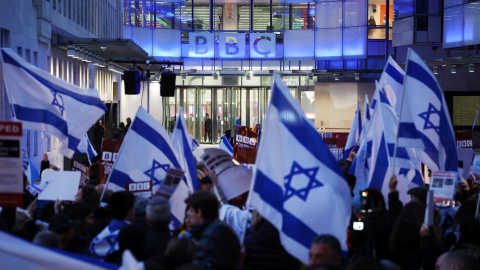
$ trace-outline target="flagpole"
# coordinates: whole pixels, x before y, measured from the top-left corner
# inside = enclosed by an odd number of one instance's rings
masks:
[[[396,158],[398,141],[399,133],[399,129],[401,121],[400,121],[403,108],[404,99],[405,93],[405,83],[407,76],[407,74],[405,73],[403,84],[402,99],[401,99],[399,115],[399,120],[397,125],[396,140],[394,150],[393,169],[393,173],[395,173]],[[408,70],[408,67],[409,61],[408,61],[410,54],[411,49],[408,49],[407,56],[407,60],[405,70],[406,71]]]
[[[480,105],[479,108],[478,108],[476,116],[472,127],[472,132],[475,126],[478,115],[480,110]],[[477,211],[478,213],[478,208]]]
[[[479,200],[478,198],[477,205],[475,215],[474,217],[477,217],[479,211],[480,201],[480,194],[479,196]]]

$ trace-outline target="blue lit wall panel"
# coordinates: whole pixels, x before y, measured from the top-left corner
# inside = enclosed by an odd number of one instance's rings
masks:
[[[284,32],[284,57],[287,59],[314,59],[314,30],[288,30]]]
[[[367,1],[363,0],[345,0],[344,5],[344,27],[359,26],[363,26],[367,25]]]
[[[342,28],[330,28],[328,29],[317,29],[315,33],[315,57],[320,60],[325,59],[338,59],[342,57]]]
[[[316,15],[315,18],[315,24],[316,28],[337,28],[342,26],[342,8],[343,4],[342,1],[334,1],[332,2],[328,2],[316,3],[315,6]]]
[[[173,29],[153,29],[153,56],[166,57],[181,57],[181,30]]]
[[[471,3],[464,6],[464,45],[469,45],[480,44],[480,2],[474,2],[476,3]]]
[[[367,50],[367,27],[363,26],[361,27],[351,27],[343,29],[343,59],[349,59],[366,58]]]
[[[149,56],[152,56],[152,43],[153,45],[152,38],[152,29],[139,27],[133,27],[132,36],[133,41],[136,43],[141,47],[147,52]]]
[[[457,6],[445,9],[444,10],[444,27],[443,31],[444,44],[444,48],[448,48],[462,46],[464,37],[463,36],[463,6]]]
[[[450,7],[461,5],[464,3],[464,0],[444,0],[444,6],[445,8]]]

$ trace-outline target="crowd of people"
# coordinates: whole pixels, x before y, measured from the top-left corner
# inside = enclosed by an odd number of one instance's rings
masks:
[[[410,189],[411,201],[404,206],[399,199],[396,176],[392,176],[389,183],[388,206],[381,192],[372,188],[367,189],[372,203],[370,211],[365,211],[353,193],[352,222],[348,229],[347,250],[342,250],[339,240],[327,232],[312,239],[307,266],[288,253],[282,245],[280,235],[275,226],[252,209],[245,209],[247,192],[227,202],[217,181],[217,177],[200,162],[197,167],[200,190],[193,193],[186,199],[185,218],[179,228],[173,228],[170,202],[162,197],[148,198],[134,195],[127,191],[105,192],[104,199],[106,205],[102,206],[99,199],[106,185],[89,181],[87,185],[80,188],[74,202],[52,201],[37,201],[35,197],[25,190],[24,209],[3,207],[0,214],[0,229],[39,245],[83,255],[121,266],[123,252],[128,249],[138,261],[143,262],[145,269],[323,269],[327,270],[350,269],[480,269],[480,221],[474,216],[478,197],[478,188],[474,180],[458,181],[455,207],[436,208],[434,214],[434,224],[427,227],[424,223],[427,187]],[[339,162],[351,187],[355,186],[355,178],[347,174],[353,155],[348,159]],[[353,226],[353,222],[362,222],[362,229]],[[28,182],[25,176],[26,187]]]

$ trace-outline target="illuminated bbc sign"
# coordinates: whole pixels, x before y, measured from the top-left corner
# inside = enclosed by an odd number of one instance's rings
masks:
[[[243,33],[219,33],[219,39],[218,54],[220,58],[246,58],[246,35]],[[191,32],[189,35],[189,44],[188,57],[197,58],[214,58],[215,52],[215,37],[213,33],[199,33]],[[275,58],[276,52],[276,35],[273,33],[250,33],[250,58]]]

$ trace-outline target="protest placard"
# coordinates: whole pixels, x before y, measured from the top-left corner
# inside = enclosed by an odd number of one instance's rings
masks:
[[[238,161],[234,159],[226,152],[224,150],[212,148],[206,148],[201,158],[201,159],[205,164],[207,168],[210,172],[215,172],[217,176],[218,184],[222,190],[227,200],[229,200],[244,193],[249,190],[252,176],[252,170],[240,165]]]
[[[160,186],[158,190],[155,195],[156,196],[162,196],[169,200],[171,196],[172,196],[176,189],[179,183],[184,175],[183,171],[171,168],[169,170],[165,179]]]
[[[141,181],[137,182],[129,183],[124,184],[126,185],[126,191],[130,191],[131,192],[136,196],[141,196],[150,198],[152,195],[152,181]]]
[[[123,142],[123,139],[116,139],[104,138],[103,140],[102,149],[100,155],[101,159],[99,161],[99,167],[97,179],[97,184],[101,183],[105,183],[108,177],[112,170],[114,162],[116,161],[120,148]]]
[[[455,172],[436,171],[432,173],[430,189],[434,191],[434,201],[436,205],[449,206],[453,205],[454,200],[453,200],[455,189],[455,183],[457,182],[458,174]]]
[[[23,174],[21,145],[22,137],[22,124],[18,122],[0,121],[0,206],[7,207],[23,207]]]
[[[257,151],[257,143],[258,145],[257,137],[257,133],[256,129],[245,126],[236,125],[234,132],[234,138],[233,157],[241,163],[250,168],[255,164],[256,157]]]
[[[87,167],[80,163],[80,162],[73,160],[72,159],[71,171],[80,171],[81,173],[80,183],[80,187],[82,187],[86,185],[87,183]]]
[[[42,175],[42,182],[50,182],[39,195],[37,200],[55,200],[57,199],[67,201],[74,201],[79,188],[81,173],[80,171],[63,171],[45,170]]]

